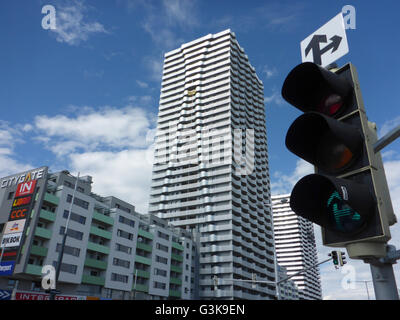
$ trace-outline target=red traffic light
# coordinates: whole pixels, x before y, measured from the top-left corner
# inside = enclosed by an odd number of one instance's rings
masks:
[[[353,89],[352,84],[345,78],[315,64],[310,62],[305,62],[294,68],[285,79],[282,89],[282,95],[285,100],[297,108],[304,112],[313,111],[319,112],[331,117],[338,118],[346,110],[348,105],[351,104],[351,100]]]

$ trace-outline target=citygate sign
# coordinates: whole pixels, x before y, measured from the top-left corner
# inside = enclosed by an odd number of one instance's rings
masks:
[[[23,182],[27,182],[32,180],[36,180],[44,177],[45,171],[46,173],[46,168],[38,168],[40,169],[35,169],[26,173],[20,174],[2,179],[0,182],[0,188],[7,188],[18,184]]]

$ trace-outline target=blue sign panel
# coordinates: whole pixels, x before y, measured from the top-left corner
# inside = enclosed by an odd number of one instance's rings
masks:
[[[0,300],[10,300],[11,298],[11,296],[12,292],[7,290],[0,290]]]
[[[12,275],[13,273],[15,262],[16,261],[4,261],[0,263],[0,276]]]

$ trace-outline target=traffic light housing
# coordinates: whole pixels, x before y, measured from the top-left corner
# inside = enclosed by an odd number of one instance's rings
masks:
[[[343,265],[347,263],[345,259],[346,259],[345,253],[340,251],[338,253],[338,258],[339,266],[345,266]]]
[[[330,251],[332,252],[328,255],[332,257],[332,261],[335,267],[336,268],[337,268],[339,264],[338,255],[338,251]]]
[[[293,188],[290,201],[291,208],[297,214],[321,226],[323,242],[325,246],[355,248],[354,244],[365,243],[386,243],[390,238],[389,226],[396,222],[391,203],[382,161],[380,153],[374,153],[373,146],[377,139],[376,127],[367,120],[355,67],[349,63],[333,72],[311,62],[305,62],[296,67],[287,75],[282,88],[282,95],[285,100],[304,113],[293,122],[287,133],[285,142],[288,149],[298,156],[314,165],[315,173],[302,178]],[[352,251],[352,256],[361,258],[369,253]]]

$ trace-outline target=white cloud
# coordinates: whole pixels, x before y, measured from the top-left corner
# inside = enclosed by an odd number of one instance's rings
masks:
[[[264,96],[264,103],[268,105],[272,104],[273,105],[281,105],[285,102],[284,101],[281,96],[280,92],[279,92],[276,90],[274,90],[272,94],[269,96]]]
[[[149,78],[154,81],[161,83],[162,76],[163,70],[163,59],[161,56],[157,58],[153,57],[145,57],[143,60],[144,65],[146,66],[149,71]]]
[[[399,125],[400,125],[400,116],[398,116],[394,118],[389,120],[384,123],[379,131],[379,132],[378,136],[381,137],[388,133],[393,129]]]
[[[97,193],[103,196],[115,196],[123,200],[136,206],[136,210],[140,213],[147,213],[149,197],[151,178],[153,155],[151,147],[144,150],[131,149],[118,152],[88,152],[71,154],[69,157],[71,161],[72,170],[85,175],[91,175],[94,181],[93,186],[93,192]]]
[[[314,167],[306,161],[300,159],[297,160],[295,170],[291,174],[287,175],[280,172],[275,172],[271,180],[271,184],[272,194],[283,194],[290,193],[293,187],[297,182],[299,180],[304,176],[309,174],[314,173]]]
[[[23,143],[21,136],[21,129],[23,132],[23,127],[18,125],[11,127],[8,123],[4,121],[0,121],[0,177],[4,177],[12,174],[30,169],[32,166],[28,163],[22,163],[15,159],[15,154],[14,149],[17,144]]]
[[[87,41],[92,34],[101,33],[109,33],[101,23],[97,22],[85,22],[86,18],[83,14],[87,11],[87,7],[81,1],[74,1],[74,2],[66,5],[64,4],[56,7],[56,29],[50,29],[50,31],[55,33],[57,41],[71,45],[78,45],[79,43]]]
[[[145,138],[151,124],[147,114],[144,110],[134,107],[127,107],[120,109],[110,107],[106,107],[96,111],[89,108],[90,112],[83,113],[74,118],[71,118],[64,115],[59,115],[52,117],[44,115],[35,117],[35,126],[41,132],[41,136],[45,138],[50,138],[47,143],[47,147],[55,153],[60,156],[74,151],[78,148],[88,151],[98,150],[100,148],[108,148],[117,149],[133,147],[142,147],[146,146]]]
[[[274,67],[270,67],[267,65],[265,65],[262,70],[262,73],[266,75],[264,76],[268,79],[276,75],[277,73],[277,69]]]
[[[138,80],[136,80],[136,82],[140,88],[148,88],[148,84],[145,82]]]
[[[163,26],[159,19],[159,16],[150,15],[142,25],[144,29],[151,37],[155,44],[163,49],[164,51],[174,49],[184,42],[182,39],[178,38],[174,32],[165,26]]]
[[[84,108],[84,112],[72,117],[68,117],[64,115],[57,115],[53,117],[45,116],[37,116],[34,123],[36,132],[40,133],[36,140],[41,142],[58,157],[58,166],[62,163],[70,165],[66,169],[77,174],[93,176],[93,191],[103,196],[115,196],[136,206],[139,213],[147,213],[153,158],[153,148],[155,124],[153,115],[140,108],[129,105],[122,109],[108,107],[97,110],[88,107]],[[150,100],[148,95],[143,97],[131,97],[131,104]]]
[[[163,0],[163,4],[169,24],[172,25],[177,24],[177,23],[183,26],[193,26],[198,24],[198,20],[195,13],[196,1],[190,0]]]

